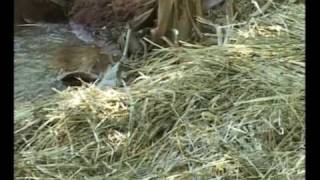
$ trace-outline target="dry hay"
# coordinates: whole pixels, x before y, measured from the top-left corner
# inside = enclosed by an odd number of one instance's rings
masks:
[[[281,3],[282,4],[289,4],[289,5],[294,3],[298,4],[300,3],[304,3],[303,1],[299,0],[250,0],[246,1],[240,0],[225,0],[225,2],[220,5],[215,7],[208,10],[207,14],[207,18],[211,19],[213,21],[218,24],[225,24],[236,21],[241,21],[239,22],[245,21],[249,19],[253,16],[257,16],[263,14],[267,14],[277,9],[277,4]],[[228,19],[226,18],[227,16],[228,14]]]
[[[155,51],[144,65],[131,73],[140,76],[129,86],[113,90],[102,91],[94,87],[71,89],[59,93],[56,98],[30,111],[16,112],[15,119],[15,175],[16,179],[142,179],[188,179],[196,177],[203,179],[304,179],[304,62],[304,5],[281,6],[280,8],[268,17],[257,18],[233,34],[234,44],[206,47],[194,44],[192,48],[168,48]]]

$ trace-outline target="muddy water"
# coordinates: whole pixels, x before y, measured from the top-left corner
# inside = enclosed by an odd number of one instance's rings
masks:
[[[48,24],[48,25],[35,26],[31,27],[16,27],[14,34],[14,95],[15,111],[26,106],[32,106],[35,102],[47,99],[55,93],[52,88],[61,88],[60,82],[56,80],[58,73],[57,69],[50,68],[48,61],[53,58],[54,52],[59,48],[65,46],[74,46],[85,45],[85,43],[77,38],[72,32],[69,26],[67,25]]]

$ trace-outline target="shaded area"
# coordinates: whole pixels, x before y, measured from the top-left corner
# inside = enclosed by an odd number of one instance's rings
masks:
[[[59,4],[58,4],[51,0],[14,0],[14,22],[18,24],[28,23],[47,22],[57,23],[60,22],[67,22],[67,16],[65,7]],[[63,2],[65,1],[60,1]]]

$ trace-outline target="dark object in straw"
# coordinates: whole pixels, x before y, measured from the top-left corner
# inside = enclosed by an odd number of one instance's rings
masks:
[[[92,73],[80,72],[73,72],[65,75],[60,79],[65,86],[80,86],[84,84],[84,82],[87,83],[91,83],[95,82],[98,78],[98,76]]]

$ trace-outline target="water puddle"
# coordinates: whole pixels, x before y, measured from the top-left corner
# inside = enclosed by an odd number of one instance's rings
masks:
[[[15,109],[25,106],[31,105],[37,101],[46,99],[56,93],[51,89],[58,86],[56,79],[58,73],[57,69],[50,68],[48,63],[53,57],[56,50],[64,46],[74,46],[85,45],[85,43],[77,38],[72,31],[69,25],[59,24],[41,24],[41,25],[26,27],[16,27],[14,34],[14,97]]]

